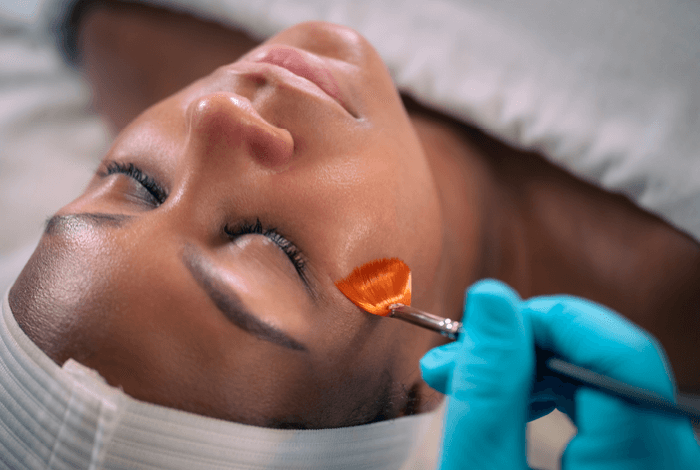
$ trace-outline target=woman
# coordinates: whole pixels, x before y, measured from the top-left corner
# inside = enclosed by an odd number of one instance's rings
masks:
[[[59,365],[71,357],[89,366],[134,397],[219,418],[259,425],[312,428],[348,426],[408,414],[429,406],[416,366],[419,356],[442,340],[404,325],[386,324],[355,310],[333,283],[367,260],[394,255],[406,260],[416,274],[416,299],[435,289],[443,243],[438,196],[416,137],[386,70],[369,45],[348,29],[322,24],[304,24],[280,34],[233,64],[219,70],[144,113],[120,135],[86,192],[49,221],[40,247],[10,292],[9,301],[18,323]],[[82,272],[75,290],[51,273]],[[305,50],[318,43],[338,53],[328,60]],[[443,311],[437,300],[447,296],[437,293],[425,307]],[[216,313],[217,322],[201,324],[207,310]],[[101,350],[111,358],[109,368],[99,367]],[[132,312],[113,323],[112,309]],[[411,185],[391,181],[398,169]],[[53,300],[36,302],[38,290]],[[184,395],[172,396],[174,382]],[[46,321],[54,325],[48,330],[38,326]],[[82,345],[75,337],[92,338]],[[349,49],[355,62],[347,62]]]
[[[558,292],[572,293],[606,304],[652,332],[667,349],[681,389],[698,389],[697,322],[700,253],[695,241],[622,198],[585,184],[541,159],[497,144],[449,120],[416,107],[407,114],[387,71],[373,48],[353,30],[324,23],[305,23],[277,35],[249,53],[144,112],[120,134],[84,194],[51,218],[39,247],[10,292],[8,305],[22,330],[59,365],[71,358],[92,369],[134,398],[211,417],[268,427],[321,428],[358,425],[433,409],[439,400],[419,377],[418,358],[442,341],[435,335],[361,313],[335,289],[334,282],[370,259],[396,255],[412,266],[415,306],[459,320],[465,287],[481,277],[498,278],[513,286],[523,297]],[[119,15],[109,8],[92,16],[94,34]],[[91,22],[89,15],[83,27],[88,72]],[[130,107],[112,107],[114,117]]]

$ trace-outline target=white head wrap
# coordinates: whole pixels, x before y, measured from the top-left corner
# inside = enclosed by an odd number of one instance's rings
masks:
[[[319,430],[277,430],[224,421],[147,403],[132,398],[119,389],[108,385],[97,372],[69,359],[61,368],[41,351],[21,329],[14,318],[5,294],[0,319],[0,468],[23,469],[152,469],[156,468],[193,469],[400,469],[414,452],[434,418],[432,413],[354,427]]]

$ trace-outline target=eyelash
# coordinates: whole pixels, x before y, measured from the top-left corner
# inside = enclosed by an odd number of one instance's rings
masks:
[[[300,277],[306,282],[306,273],[305,275],[306,262],[302,253],[288,240],[280,234],[274,228],[264,229],[261,222],[258,218],[255,223],[245,223],[235,228],[227,226],[225,229],[226,234],[232,239],[245,234],[260,234],[266,236],[276,244],[285,253],[292,263]]]
[[[167,192],[151,177],[145,174],[137,167],[132,163],[123,163],[111,161],[106,168],[105,176],[116,174],[123,174],[132,178],[142,185],[157,202],[159,206],[167,199]]]
[[[260,234],[266,236],[276,244],[286,255],[291,261],[300,277],[306,282],[306,273],[305,275],[306,262],[301,252],[288,240],[280,234],[274,228],[264,229],[260,220],[257,218],[255,223],[245,223],[234,229],[229,226],[225,227],[225,232],[228,237],[232,239],[245,234]],[[116,174],[123,174],[132,178],[142,185],[157,202],[158,204],[162,204],[167,198],[167,192],[151,177],[145,174],[137,167],[132,163],[124,163],[111,161],[106,168],[105,176]]]

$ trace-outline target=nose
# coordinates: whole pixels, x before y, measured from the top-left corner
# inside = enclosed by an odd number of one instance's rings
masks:
[[[294,141],[289,131],[273,126],[258,113],[247,98],[230,93],[218,92],[199,97],[189,104],[186,112],[190,144],[198,147],[199,153],[209,159],[224,159],[243,158],[265,167],[272,168],[289,165],[294,153]]]

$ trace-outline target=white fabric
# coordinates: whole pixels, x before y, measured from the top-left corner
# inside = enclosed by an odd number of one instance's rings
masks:
[[[26,336],[15,321],[5,295],[0,322],[0,468],[17,470],[50,468],[58,470],[93,469],[226,469],[399,469],[418,447],[436,413],[430,413],[361,426],[322,430],[276,430],[228,422],[141,402],[106,384],[97,373],[72,360],[59,367]]]

